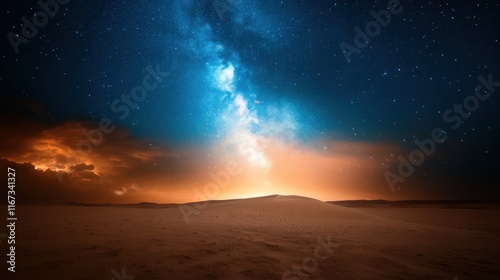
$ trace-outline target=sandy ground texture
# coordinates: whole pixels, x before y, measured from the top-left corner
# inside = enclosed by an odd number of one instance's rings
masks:
[[[251,199],[212,202],[198,205],[197,215],[190,215],[188,225],[178,206],[137,205],[133,207],[61,206],[18,206],[18,220],[16,226],[16,273],[7,272],[7,239],[2,238],[0,279],[87,279],[141,280],[146,279],[266,279],[450,279],[500,279],[500,208],[487,206],[467,207],[443,207],[439,205],[371,205],[351,203],[343,206],[295,196],[271,196]],[[183,211],[197,209],[189,205]]]

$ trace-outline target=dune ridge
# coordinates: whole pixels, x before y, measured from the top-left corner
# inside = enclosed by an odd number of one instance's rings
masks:
[[[18,254],[19,264],[15,279],[52,279],[68,274],[74,279],[112,279],[111,271],[126,267],[127,273],[139,279],[281,279],[284,273],[307,258],[312,257],[320,239],[329,238],[340,245],[309,275],[310,279],[447,279],[493,279],[500,271],[494,260],[500,259],[499,231],[486,231],[481,228],[461,229],[445,225],[433,225],[401,219],[407,210],[403,208],[392,208],[394,217],[366,211],[362,208],[345,207],[305,197],[275,195],[264,197],[236,200],[212,201],[186,224],[176,204],[163,207],[147,204],[136,207],[25,206],[18,209],[23,221],[18,230]],[[480,210],[464,209],[443,209],[450,219],[457,220],[464,213],[474,214]],[[499,215],[495,210],[481,210],[482,215]]]

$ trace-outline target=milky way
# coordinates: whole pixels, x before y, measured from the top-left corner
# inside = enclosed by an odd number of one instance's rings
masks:
[[[497,194],[498,172],[500,168],[498,90],[493,86],[500,78],[500,42],[499,3],[479,1],[458,2],[372,1],[337,2],[333,1],[304,1],[154,0],[146,3],[129,1],[70,1],[51,12],[46,23],[33,15],[44,9],[36,3],[3,3],[2,29],[4,36],[1,60],[0,81],[2,90],[3,124],[10,136],[4,143],[1,157],[9,162],[28,163],[52,184],[47,172],[59,172],[92,190],[103,190],[101,197],[122,197],[149,199],[158,195],[167,200],[185,201],[194,185],[203,185],[208,179],[208,172],[220,170],[230,160],[236,160],[244,171],[219,198],[258,194],[285,193],[334,198],[490,197]],[[446,142],[437,144],[431,155],[413,162],[420,164],[410,176],[401,177],[401,159],[408,159],[431,132],[440,130],[446,135]],[[462,113],[457,108],[475,94],[478,77],[492,78],[488,100],[479,100],[475,111]],[[103,120],[115,128],[114,132],[97,133]],[[400,177],[394,186],[386,180],[387,171]],[[138,85],[151,88],[137,100]],[[151,78],[152,69],[169,74]],[[144,84],[144,80],[159,82],[154,87]],[[88,153],[78,153],[79,147],[86,147]],[[352,50],[346,59],[346,45]]]

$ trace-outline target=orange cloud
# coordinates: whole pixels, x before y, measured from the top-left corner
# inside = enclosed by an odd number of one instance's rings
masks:
[[[83,202],[187,202],[203,199],[224,199],[274,194],[294,194],[314,197],[322,200],[387,198],[389,193],[383,175],[383,168],[394,160],[391,156],[398,153],[403,149],[389,143],[330,141],[318,141],[307,144],[277,141],[271,138],[252,138],[252,144],[262,150],[270,164],[263,169],[249,161],[249,155],[239,153],[237,149],[233,149],[223,140],[210,146],[189,146],[175,147],[160,143],[153,144],[131,136],[126,130],[118,127],[111,133],[103,133],[101,137],[93,132],[100,126],[94,122],[70,121],[58,124],[33,120],[24,116],[19,116],[9,121],[3,118],[2,123],[10,132],[9,137],[0,139],[0,152],[3,164],[16,166],[24,170],[20,184],[25,180],[25,202],[61,202],[75,200]],[[227,186],[221,189],[214,195],[204,194],[205,186],[215,183],[212,174],[224,173],[229,162],[236,162],[241,169],[240,173],[231,176]],[[90,147],[81,143],[92,143]],[[44,111],[37,107],[36,112]]]

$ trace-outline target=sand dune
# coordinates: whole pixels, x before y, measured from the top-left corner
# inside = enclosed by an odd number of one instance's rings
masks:
[[[362,208],[345,207],[308,198],[276,195],[260,198],[210,202],[186,223],[177,206],[169,205],[162,207],[144,204],[139,207],[19,206],[19,226],[17,230],[17,263],[15,277],[10,272],[7,279],[132,279],[123,277],[122,272],[137,279],[378,279],[456,279],[495,279],[500,273],[499,261],[500,232],[493,227],[471,227],[470,220],[479,217],[490,217],[493,225],[499,209],[486,210],[462,209],[444,213],[438,208],[429,212],[454,221],[453,226],[426,222],[424,218],[407,221],[404,216],[407,208],[392,207],[393,214]],[[460,228],[456,225],[464,215],[467,210],[468,227]],[[292,265],[299,268],[294,275]]]

